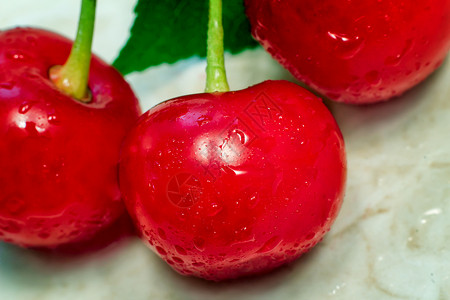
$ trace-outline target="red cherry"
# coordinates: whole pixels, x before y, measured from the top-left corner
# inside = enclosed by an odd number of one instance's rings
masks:
[[[284,81],[267,81],[244,90],[234,92],[197,94],[173,99],[158,105],[143,115],[128,135],[122,148],[119,176],[125,203],[145,243],[179,273],[214,280],[219,280],[266,272],[276,267],[296,259],[321,240],[335,219],[342,202],[346,171],[344,141],[335,120],[320,99],[297,85]]]
[[[124,211],[117,180],[117,168],[120,144],[125,134],[139,116],[138,102],[129,86],[117,71],[96,57],[92,58],[89,83],[92,99],[90,103],[82,103],[60,92],[49,78],[48,73],[51,66],[64,64],[69,54],[72,43],[67,39],[53,33],[37,29],[20,28],[0,32],[0,222],[0,239],[24,246],[37,247],[53,247],[58,245],[87,239],[122,215]]]
[[[441,64],[450,48],[450,0],[395,1],[387,0],[350,1],[344,0],[307,1],[286,0],[282,1],[264,0],[246,0],[247,14],[251,22],[253,36],[263,45],[265,49],[297,78],[319,92],[336,101],[360,104],[382,101],[401,94],[423,80]]]

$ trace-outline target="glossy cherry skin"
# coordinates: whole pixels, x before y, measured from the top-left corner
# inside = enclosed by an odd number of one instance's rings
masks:
[[[400,95],[426,78],[442,63],[450,47],[450,0],[425,0],[411,1],[389,0],[367,0],[363,1],[331,0],[318,1],[314,0],[285,0],[281,1],[265,0],[246,0],[246,11],[252,26],[252,34],[264,47],[267,51],[296,77],[317,91],[336,101],[359,104],[379,102]]]
[[[320,99],[297,85],[286,81],[267,81],[244,90],[233,92],[190,95],[163,102],[145,113],[127,136],[121,153],[120,170],[120,185],[126,205],[145,243],[179,273],[214,280],[221,280],[262,273],[294,260],[321,240],[335,219],[342,202],[346,171],[344,141],[335,120]]]
[[[60,92],[49,79],[48,73],[51,66],[64,64],[71,49],[71,42],[57,34],[42,30],[29,28],[18,28],[0,32],[0,240],[28,247],[54,247],[87,239],[119,218],[125,211],[118,185],[118,163],[120,146],[125,134],[136,121],[140,113],[138,102],[131,89],[118,72],[95,56],[92,60],[89,78],[89,87],[92,94],[92,101],[84,104]]]

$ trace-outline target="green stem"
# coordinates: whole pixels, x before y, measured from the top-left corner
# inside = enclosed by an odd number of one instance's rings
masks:
[[[83,102],[89,102],[90,100],[88,89],[88,82],[91,54],[91,49],[94,27],[96,4],[96,0],[82,0],[81,9],[77,34],[68,59],[62,67],[60,66],[53,67],[50,71],[50,77],[58,88],[65,93]]]
[[[214,92],[225,92],[229,91],[229,88],[226,76],[224,61],[223,29],[222,22],[222,0],[209,0],[209,17],[207,39],[207,64],[206,71],[207,75],[206,80],[206,87],[205,92],[211,93]]]

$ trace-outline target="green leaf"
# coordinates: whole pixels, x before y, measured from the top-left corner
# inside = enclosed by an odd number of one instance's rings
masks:
[[[130,37],[113,64],[122,74],[145,70],[146,68],[164,63],[173,63],[179,60],[195,56],[206,57],[206,42],[208,11],[208,0],[139,0],[135,8],[136,18],[131,30]],[[237,53],[247,48],[252,48],[258,45],[251,36],[249,24],[244,12],[243,0],[226,0],[223,4],[223,13],[224,39],[225,49],[232,53]]]

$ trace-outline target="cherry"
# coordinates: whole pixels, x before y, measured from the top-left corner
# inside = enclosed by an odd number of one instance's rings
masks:
[[[144,242],[179,273],[214,280],[221,280],[262,273],[294,260],[307,251],[321,240],[335,219],[342,202],[346,171],[344,141],[335,120],[319,98],[297,85],[286,81],[267,81],[240,91],[228,92],[224,69],[220,19],[220,2],[213,0],[210,5],[210,20],[208,40],[207,92],[168,100],[147,111],[128,134],[122,147],[119,171],[120,185],[126,206]]]
[[[72,42],[57,34],[39,29],[18,28],[0,32],[0,227],[0,239],[26,247],[54,247],[87,239],[118,219],[125,211],[118,186],[117,171],[120,144],[127,131],[139,116],[138,102],[131,89],[119,73],[96,56],[90,57],[90,39],[88,47],[89,55],[83,54],[87,62],[81,68],[87,70],[81,81],[88,80],[89,92],[86,84],[71,84],[77,77],[65,77],[64,72],[68,63],[59,71],[50,71],[67,88],[63,92],[49,77],[49,70],[65,63],[71,49]],[[86,36],[80,39],[78,34],[75,45],[86,48]],[[71,95],[71,88],[75,85],[75,94],[82,95],[83,102]],[[73,50],[70,61],[79,60],[79,52]],[[80,29],[87,35],[92,32],[80,23]],[[90,67],[89,80],[86,75]]]
[[[423,80],[441,64],[450,47],[450,0],[389,1],[385,0],[351,1],[344,0],[304,1],[286,0],[282,1],[262,0],[245,0],[246,11],[252,26],[252,34],[264,47],[276,59],[296,77],[317,91],[336,101],[359,104],[378,102],[400,95]]]

